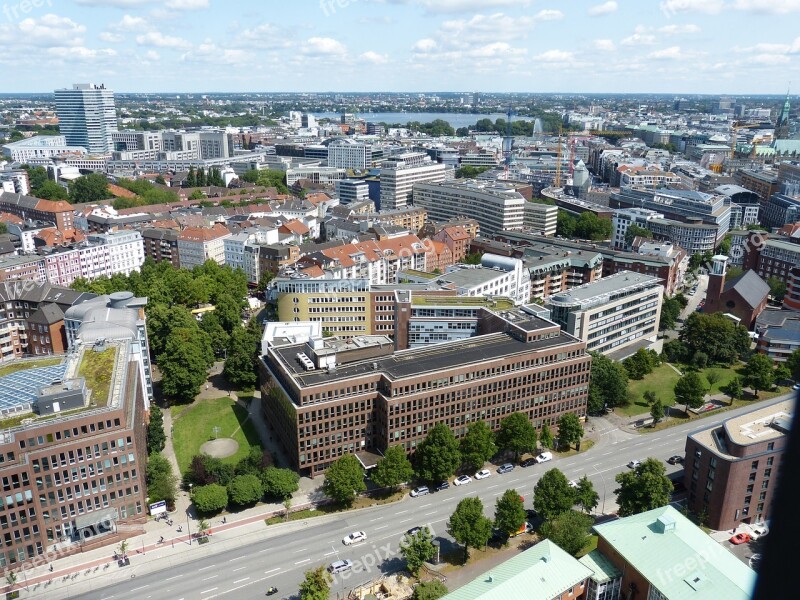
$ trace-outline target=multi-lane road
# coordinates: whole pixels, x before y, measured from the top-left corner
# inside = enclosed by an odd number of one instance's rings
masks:
[[[547,469],[558,467],[572,480],[586,475],[591,479],[600,497],[599,511],[611,512],[617,507],[614,503],[615,475],[625,470],[628,461],[653,457],[663,460],[674,454],[683,454],[686,434],[696,428],[708,426],[751,409],[745,407],[657,432],[636,435],[621,432],[606,421],[592,419],[590,425],[598,428],[601,441],[584,453],[498,475],[495,466],[489,478],[417,498],[406,497],[402,502],[310,520],[303,524],[292,523],[264,534],[254,534],[226,546],[224,552],[212,553],[216,540],[207,546],[208,552],[189,563],[171,565],[165,560],[163,569],[136,573],[134,577],[101,589],[102,580],[88,588],[60,591],[60,598],[73,597],[88,600],[195,600],[263,598],[269,585],[279,588],[278,599],[295,595],[306,570],[341,558],[353,561],[355,568],[346,578],[340,575],[334,582],[333,592],[344,592],[379,575],[399,569],[403,564],[397,547],[405,531],[414,526],[427,525],[447,545],[446,521],[460,500],[468,496],[480,496],[490,517],[493,513],[496,499],[507,489],[514,488],[524,496],[526,507],[530,507],[533,487]],[[345,535],[356,530],[366,531],[367,541],[354,546],[343,546],[342,539]],[[682,467],[666,465],[668,472],[673,473]]]

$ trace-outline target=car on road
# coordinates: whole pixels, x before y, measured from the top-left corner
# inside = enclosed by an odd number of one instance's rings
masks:
[[[730,538],[730,542],[735,545],[739,545],[741,544],[750,542],[752,538],[748,533],[741,532],[741,533],[736,534]]]
[[[796,390],[794,391],[800,390],[800,383],[796,383],[798,384],[793,385],[792,390]]]
[[[674,455],[667,459],[667,462],[671,465],[682,464],[683,462],[683,457],[680,455]]]
[[[537,462],[536,458],[528,458],[520,463],[520,466],[524,468],[537,464]]]
[[[410,493],[411,498],[412,497],[416,497],[426,495],[430,493],[430,489],[426,486],[421,486],[414,488]]]
[[[479,480],[487,478],[491,475],[491,472],[487,469],[483,469],[479,471],[474,474],[475,479]]]
[[[467,484],[472,482],[472,478],[466,475],[464,475],[457,477],[454,481],[454,485],[459,486]]]
[[[367,537],[365,532],[361,531],[356,531],[347,535],[342,541],[344,545],[351,545],[362,542],[366,541]]]
[[[546,462],[552,460],[553,456],[551,452],[542,452],[536,457],[536,461],[537,463],[541,463]]]
[[[342,560],[338,560],[331,563],[328,567],[328,572],[334,574],[342,573],[351,569],[353,565],[352,561],[346,559]]]
[[[407,529],[406,535],[410,536],[414,536],[415,535],[423,529],[422,527],[416,526],[408,530]]]
[[[435,489],[435,491],[440,491],[444,490],[449,489],[450,485],[451,484],[447,481],[442,481]]]
[[[627,465],[628,468],[634,469],[640,465],[642,463],[638,460],[631,460]]]
[[[765,525],[756,525],[750,527],[750,535],[753,540],[757,540],[768,535],[770,529]]]
[[[497,474],[504,474],[513,471],[515,467],[512,463],[507,463],[502,465],[497,469]]]
[[[569,487],[574,488],[578,488],[578,482],[575,480],[570,480],[568,483]]]

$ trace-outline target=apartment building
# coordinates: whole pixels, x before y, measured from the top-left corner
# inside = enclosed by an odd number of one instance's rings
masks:
[[[783,302],[783,307],[790,310],[800,311],[800,267],[794,267],[789,269],[786,278],[787,290]]]
[[[787,400],[726,420],[722,423],[690,434],[687,438],[683,481],[689,491],[688,507],[693,513],[707,515],[706,525],[716,530],[734,529],[740,525],[762,523],[769,519],[772,499],[779,483],[783,453],[787,447],[794,409],[794,400]]]
[[[653,188],[672,185],[681,183],[681,178],[677,175],[671,172],[667,172],[649,167],[628,165],[623,165],[617,168],[620,174],[620,186],[627,187],[633,186]]]
[[[85,84],[73,84],[73,88],[55,90],[56,111],[59,119],[59,127],[69,145],[83,147],[90,153],[106,154],[113,150],[112,133],[117,130],[117,119],[113,91],[103,85]]]
[[[269,274],[274,277],[278,276],[279,274],[292,268],[296,263],[300,256],[300,251],[298,245],[270,244],[260,244],[258,247],[258,258],[259,264],[258,268],[260,277]]]
[[[481,182],[474,180],[456,180],[447,182],[417,182],[412,185],[414,206],[424,208],[428,213],[429,218],[434,221],[444,221],[460,217],[474,218],[480,225],[481,231],[485,234],[491,234],[504,230],[520,230],[524,227],[526,200],[512,185],[495,182]]]
[[[433,183],[442,182],[447,178],[445,165],[433,162],[425,152],[407,152],[390,157],[382,162],[380,173],[380,210],[387,210],[404,208],[413,202],[413,188],[414,184],[429,182]]]
[[[73,207],[66,201],[53,201],[41,199],[16,193],[2,192],[0,196],[0,212],[6,212],[17,216],[24,220],[40,221],[51,223],[58,229],[65,232],[74,228]]]
[[[756,351],[768,356],[777,363],[786,362],[792,353],[800,348],[800,312],[789,310],[772,310],[761,312],[756,321],[755,331],[758,335]],[[784,299],[784,307],[786,307],[786,299]]]
[[[107,248],[109,269],[118,274],[129,275],[135,271],[139,271],[145,260],[144,245],[140,231],[124,230],[105,233],[88,234],[87,241],[90,245],[95,245]]]
[[[612,235],[611,239],[613,247],[620,250],[627,251],[631,251],[631,245],[626,238],[628,228],[632,225],[649,230],[648,221],[655,219],[665,219],[663,214],[653,210],[637,208],[615,210],[612,217]]]
[[[279,229],[259,228],[248,228],[239,234],[234,234],[224,240],[224,246],[225,264],[234,269],[241,269],[247,276],[248,284],[252,286],[258,286],[261,274],[259,255],[259,247],[263,244],[277,244],[279,240]]]
[[[99,311],[91,311],[64,362],[56,366],[24,369],[2,378],[3,417],[26,415],[26,425],[9,425],[0,439],[0,451],[5,459],[0,466],[0,473],[10,495],[0,516],[4,539],[0,560],[0,569],[8,571],[57,548],[60,554],[72,554],[97,548],[143,532],[147,516],[145,475],[146,455],[146,415],[149,405],[144,358],[149,351],[127,313],[133,311],[136,322],[144,303],[127,292],[108,299]],[[99,360],[112,365],[106,379],[92,373]],[[24,380],[27,385],[18,387],[15,382]]]
[[[767,228],[779,228],[784,226],[784,225],[800,221],[800,198],[778,193],[774,193],[767,200],[762,202],[760,216],[762,225]]]
[[[160,228],[145,228],[140,231],[143,241],[145,258],[152,258],[155,262],[167,261],[177,268],[180,266],[178,248],[178,239],[180,232],[174,229]]]
[[[566,332],[586,342],[587,350],[609,354],[613,352],[617,356],[629,346],[641,341],[656,342],[664,287],[658,278],[629,271],[623,271],[546,298],[544,306],[550,310],[552,320]]]
[[[774,193],[782,191],[777,174],[765,171],[756,171],[744,169],[734,172],[734,178],[739,185],[758,194],[762,206]]]
[[[225,264],[225,240],[230,237],[231,233],[224,225],[217,223],[210,228],[202,227],[188,227],[181,231],[178,237],[178,247],[179,263],[181,267],[189,269],[201,265],[207,260],[212,260],[221,265]]]
[[[442,243],[449,248],[453,261],[458,262],[464,259],[469,251],[470,244],[473,239],[464,227],[459,225],[443,227],[430,238],[434,241]]]
[[[353,453],[366,464],[373,464],[390,445],[400,445],[410,454],[435,423],[446,423],[460,439],[471,422],[483,419],[495,431],[504,417],[517,411],[526,414],[538,429],[545,423],[552,425],[566,411],[585,416],[591,359],[586,353],[584,343],[561,331],[554,323],[516,309],[513,315],[488,318],[484,335],[456,342],[394,352],[392,340],[385,336],[355,336],[311,339],[308,343],[271,346],[260,359],[262,411],[275,428],[276,435],[293,468],[305,475],[318,475],[343,454]],[[468,409],[463,398],[473,398]]]
[[[420,207],[406,207],[401,209],[383,210],[379,213],[367,212],[363,214],[353,214],[347,219],[357,223],[368,223],[370,227],[381,225],[390,225],[401,228],[413,233],[419,232],[423,227],[428,217],[427,209]]]

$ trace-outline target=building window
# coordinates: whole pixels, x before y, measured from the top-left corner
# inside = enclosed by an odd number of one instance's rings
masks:
[[[757,471],[758,467],[759,461],[755,460],[757,461],[753,461],[751,465],[751,470],[755,471],[756,469]]]

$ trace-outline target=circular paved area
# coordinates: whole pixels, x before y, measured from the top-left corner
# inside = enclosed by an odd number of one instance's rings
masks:
[[[200,449],[201,453],[207,454],[212,457],[219,458],[225,458],[233,455],[238,451],[239,445],[233,438],[221,438],[209,441],[203,444]]]

